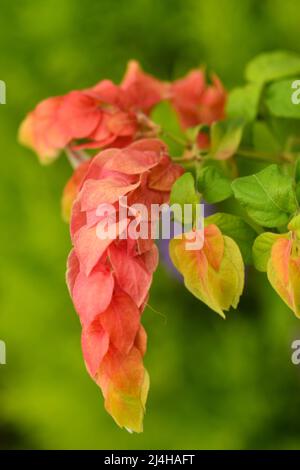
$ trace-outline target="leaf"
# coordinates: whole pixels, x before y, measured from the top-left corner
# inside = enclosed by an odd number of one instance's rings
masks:
[[[280,144],[266,123],[260,121],[256,121],[253,125],[253,145],[256,150],[262,152],[267,152],[277,154],[281,151],[281,146]]]
[[[254,242],[252,250],[253,254],[253,260],[255,267],[258,271],[267,272],[267,266],[271,253],[272,247],[275,242],[278,238],[283,237],[283,235],[270,232],[264,232],[257,237]]]
[[[209,131],[209,126],[205,124],[199,124],[199,125],[192,127],[186,129],[185,132],[186,137],[188,138],[190,142],[195,142],[201,131],[205,132]]]
[[[244,124],[244,120],[238,119],[230,119],[232,120],[221,121],[215,122],[211,127],[211,148],[210,153],[211,157],[217,160],[225,160],[229,158],[235,154],[240,144],[242,136]]]
[[[274,115],[269,115],[270,124],[271,128],[274,135],[279,142],[283,149],[288,141],[293,139],[296,140],[298,139],[300,132],[300,119],[291,119],[275,117]],[[292,150],[298,150],[293,148]]]
[[[178,118],[176,113],[172,107],[171,104],[166,101],[162,101],[156,106],[151,114],[151,119],[157,124],[161,126],[165,133],[164,140],[168,145],[171,154],[175,155],[182,151],[182,146],[177,143],[170,137],[167,135],[169,134],[181,140],[185,140],[185,135],[180,126]]]
[[[252,84],[252,83],[244,86],[233,89],[229,94],[227,104],[227,115],[231,118],[235,118],[242,117],[247,123],[255,120],[257,114],[260,98],[262,87],[258,84]]]
[[[295,104],[292,102],[292,98],[293,90],[292,85],[295,79],[286,79],[271,84],[267,87],[265,95],[265,101],[267,108],[271,114],[277,117],[285,118],[300,119],[300,105]]]
[[[240,217],[235,215],[223,213],[217,213],[205,218],[205,225],[214,224],[220,229],[223,234],[233,239],[238,245],[242,255],[245,264],[251,264],[252,260],[252,246],[256,236],[256,233],[252,227],[248,224]]]
[[[295,189],[296,197],[299,204],[300,201],[300,156],[298,156],[297,160],[296,160],[294,172],[295,184]]]
[[[297,203],[293,187],[293,180],[289,176],[282,174],[277,165],[271,165],[256,174],[244,177],[238,178],[232,183],[232,188],[236,198],[245,209],[250,217],[257,223],[265,227],[280,227],[287,224],[291,216],[297,209]]]
[[[202,301],[221,316],[225,319],[224,310],[228,310],[232,305],[235,309],[243,289],[244,281],[244,268],[241,254],[237,245],[231,238],[222,235],[221,231],[214,225],[212,224],[204,228],[204,243],[202,248],[191,250],[187,248],[187,240],[190,240],[191,233],[183,236],[174,238],[170,243],[170,256],[177,270],[183,275],[186,288],[196,297]]]
[[[299,155],[296,161],[295,168],[295,180],[296,184],[299,183],[300,183],[300,157]]]
[[[209,165],[199,169],[197,173],[197,179],[198,189],[202,195],[205,200],[209,203],[214,203],[219,202],[228,198],[232,195],[231,182],[223,173],[220,169],[213,165]]]
[[[246,79],[252,82],[265,83],[285,77],[296,75],[300,72],[300,56],[292,52],[282,51],[277,51],[273,52],[265,53],[259,55],[249,62],[246,68]]]
[[[181,206],[182,210],[182,214],[184,214],[184,206],[187,204],[191,204],[194,206],[199,203],[200,197],[197,193],[195,187],[195,181],[192,173],[188,172],[177,179],[172,188],[170,198],[170,205],[177,204]],[[177,214],[177,211],[174,211],[174,216],[178,221],[183,222],[181,214]],[[185,212],[184,223],[190,223],[193,221],[187,219],[187,215]]]

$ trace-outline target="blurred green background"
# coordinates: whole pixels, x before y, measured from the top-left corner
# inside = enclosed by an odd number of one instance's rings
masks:
[[[171,79],[204,62],[219,74],[228,88],[243,82],[243,66],[257,53],[279,48],[300,52],[299,26],[300,22],[300,6],[298,0],[115,0],[46,0],[1,1],[0,30],[0,78],[7,83],[7,104],[0,107],[1,182],[0,187],[1,214],[0,337],[7,344],[7,365],[0,367],[0,448],[71,449],[189,449],[300,448],[300,368],[291,363],[291,342],[300,336],[300,324],[267,283],[265,276],[249,269],[246,290],[238,311],[230,311],[226,323],[186,292],[163,264],[156,274],[150,303],[161,315],[148,308],[143,317],[149,336],[146,365],[151,375],[151,388],[143,435],[131,435],[117,427],[104,410],[101,393],[86,373],[80,350],[80,325],[69,298],[64,280],[65,262],[70,246],[68,228],[60,219],[60,197],[63,186],[71,171],[66,160],[62,158],[50,167],[41,167],[33,154],[16,143],[17,128],[24,115],[41,99],[73,89],[86,87],[105,77],[120,81],[127,59],[138,58],[146,70],[164,79]]]

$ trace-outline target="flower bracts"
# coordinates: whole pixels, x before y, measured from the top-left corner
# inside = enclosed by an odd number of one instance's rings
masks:
[[[130,61],[126,73],[121,84],[117,85],[109,80],[103,80],[91,88],[73,91],[63,96],[52,97],[40,102],[32,112],[27,115],[20,128],[19,134],[20,142],[36,151],[41,163],[49,163],[59,156],[60,152],[68,147],[76,149],[111,147],[124,147],[140,136],[152,132],[147,116],[155,105],[166,97],[167,90],[165,84],[141,71],[138,62]]]
[[[131,238],[129,231],[130,226],[139,226],[139,220],[132,204],[142,203],[147,206],[156,203],[160,204],[168,201],[171,187],[182,171],[181,167],[172,163],[168,155],[166,146],[158,140],[141,140],[122,150],[114,149],[105,150],[92,159],[73,206],[71,221],[71,234],[73,247],[68,260],[67,280],[71,296],[82,325],[82,349],[88,372],[100,387],[104,396],[106,409],[120,426],[136,432],[142,431],[142,424],[149,384],[148,374],[143,364],[147,338],[141,323],[141,316],[146,304],[153,274],[157,266],[158,256],[157,248],[152,239],[143,240]],[[127,197],[129,211],[124,218],[118,201],[123,196]],[[113,227],[116,231],[116,238],[105,237],[99,238],[100,228],[109,230]],[[111,218],[111,204],[116,208],[117,218]]]

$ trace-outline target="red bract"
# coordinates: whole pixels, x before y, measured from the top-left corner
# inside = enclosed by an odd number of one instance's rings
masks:
[[[129,211],[133,203],[142,203],[146,204],[167,202],[174,182],[183,173],[181,167],[172,163],[167,154],[167,148],[163,142],[153,139],[147,139],[138,141],[123,149],[110,149],[103,151],[93,158],[79,187],[80,191],[73,206],[71,225],[71,234],[74,248],[69,255],[67,278],[69,289],[83,328],[82,339],[83,354],[89,373],[101,388],[105,399],[105,407],[120,426],[138,432],[142,431],[142,424],[149,383],[148,375],[143,365],[143,357],[146,347],[146,335],[140,323],[140,317],[147,301],[153,273],[156,268],[158,260],[157,249],[152,239],[148,240],[137,240],[127,232],[129,222],[138,218],[134,210]],[[100,239],[97,232],[99,225],[103,227],[116,228],[116,238]],[[127,195],[129,215],[122,216],[118,198]],[[117,218],[113,220],[111,208],[108,204],[113,204],[117,213]],[[128,238],[121,239],[125,231]]]
[[[105,80],[92,89],[81,91],[73,91],[62,97],[49,98],[38,105],[33,112],[27,116],[20,129],[20,138],[22,142],[35,150],[42,162],[46,163],[57,157],[62,149],[69,145],[76,149],[81,148],[100,148],[114,143],[115,147],[126,145],[132,141],[138,129],[137,117],[134,113],[122,108],[121,91],[117,86]]]
[[[212,76],[212,84],[208,85],[205,78],[205,74],[203,70],[191,70],[185,77],[174,82],[170,87],[170,99],[175,109],[179,115],[180,121],[183,128],[187,128],[196,126],[200,124],[205,124],[209,125],[218,120],[224,118],[224,111],[226,100],[226,92],[219,78],[215,75]]]
[[[69,222],[71,211],[72,206],[75,199],[83,181],[87,173],[88,169],[90,165],[90,160],[85,161],[77,167],[72,176],[69,180],[65,186],[63,193],[62,200],[62,216],[65,221]]]
[[[21,126],[19,136],[21,143],[32,148],[36,152],[43,163],[51,162],[58,156],[61,150],[68,146],[75,149],[86,148],[101,148],[109,146],[124,147],[131,143],[136,137],[142,137],[153,131],[147,115],[155,105],[165,97],[166,85],[142,71],[137,62],[131,61],[129,65],[125,76],[120,87],[108,80],[101,81],[94,87],[79,91],[73,91],[63,96],[54,97],[43,101],[26,117]]]
[[[148,115],[154,106],[167,97],[169,85],[160,81],[144,72],[137,61],[132,60],[128,63],[125,75],[121,84],[121,88],[125,91],[132,108],[138,111],[142,111]]]
[[[58,156],[60,149],[65,147],[71,139],[68,129],[66,129],[61,124],[59,117],[59,111],[62,105],[63,97],[54,97],[45,100],[38,104],[34,110],[35,111],[30,112],[22,123],[19,130],[19,139],[21,143],[33,149],[39,157],[42,163],[46,163],[53,160]]]

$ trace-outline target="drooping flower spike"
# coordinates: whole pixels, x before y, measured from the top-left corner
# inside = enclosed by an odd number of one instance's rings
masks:
[[[172,163],[168,155],[166,146],[160,140],[140,140],[123,149],[110,149],[99,153],[91,162],[80,185],[79,192],[73,206],[71,222],[71,234],[74,247],[69,256],[67,279],[70,292],[82,325],[82,349],[87,368],[92,377],[100,387],[104,396],[106,409],[120,426],[139,433],[142,429],[142,424],[149,384],[148,374],[143,365],[143,358],[146,348],[146,334],[139,321],[147,301],[153,273],[157,267],[158,257],[157,249],[152,239],[142,241],[131,238],[128,232],[125,240],[121,235],[128,229],[131,216],[122,217],[119,205],[119,198],[126,195],[129,207],[138,203],[149,205],[153,203],[161,204],[168,201],[172,185],[182,173],[181,167]],[[97,230],[104,224],[116,227],[116,238],[100,239]],[[98,208],[105,208],[109,205],[115,205],[118,215],[117,219],[110,220],[109,208],[106,212]]]

